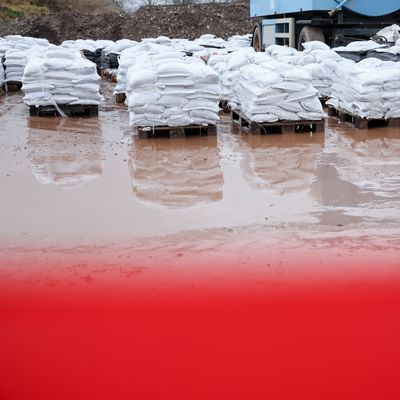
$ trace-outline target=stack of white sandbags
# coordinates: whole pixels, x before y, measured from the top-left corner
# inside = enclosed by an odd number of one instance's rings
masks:
[[[368,58],[357,64],[350,62],[343,62],[338,64],[334,74],[334,82],[332,86],[332,99],[326,103],[354,115],[367,119],[400,118],[400,64],[396,62],[392,62],[382,61],[375,58]]]
[[[368,40],[370,41],[357,41],[349,43],[348,45],[334,48],[333,50],[341,52],[365,52],[378,49],[381,48],[388,47],[384,44],[380,44],[372,40]]]
[[[5,79],[6,82],[21,82],[22,80],[23,72],[26,64],[27,50],[10,49],[6,51],[4,57]]]
[[[313,87],[315,87],[319,92],[319,97],[330,97],[331,93],[333,69],[336,69],[336,63],[344,61],[344,59],[324,43],[317,41],[312,41],[303,44],[304,50],[301,52],[288,47],[276,45],[271,46],[266,49],[266,53],[268,54],[277,61],[303,67],[311,75]]]
[[[252,35],[234,35],[228,39],[226,47],[228,51],[235,51],[240,49],[241,48],[251,47],[251,39]]]
[[[291,63],[293,63],[296,57],[298,57],[300,52],[293,48],[287,47],[288,46],[274,45],[270,45],[272,46],[268,46],[265,50],[265,53],[274,59],[280,62]]]
[[[5,72],[5,82],[22,82],[23,73],[28,56],[39,55],[46,51],[49,46],[49,42],[45,39],[39,39],[27,37],[15,36],[6,36],[6,40],[7,44],[3,47],[6,49],[3,58],[3,65]]]
[[[117,78],[117,84],[114,91],[114,94],[127,93],[127,76],[128,70],[138,62],[147,59],[148,57],[163,58],[168,58],[169,53],[173,59],[178,57],[182,59],[185,57],[185,52],[181,50],[181,52],[174,50],[174,47],[162,45],[148,41],[139,43],[134,46],[128,48],[122,52],[120,57]]]
[[[239,82],[240,74],[240,68],[246,65],[253,63],[256,56],[254,49],[250,47],[238,50],[238,51],[230,53],[210,55],[211,56],[207,64],[216,71],[220,78],[221,90],[221,100],[229,102],[232,108],[237,108],[239,102],[236,96],[236,87]]]
[[[158,44],[166,46],[173,46],[173,44],[174,40],[166,36],[160,36],[156,38],[144,38],[142,39],[142,43],[151,43]]]
[[[321,120],[325,115],[318,97],[318,91],[312,87],[312,81],[311,77],[304,69],[293,66],[289,64],[269,60],[263,61],[261,55],[255,64],[242,67],[240,71],[239,83],[236,88],[236,94],[239,101],[241,111],[250,121],[261,122],[293,121],[304,120]]]
[[[119,65],[119,59],[121,52],[131,47],[136,46],[137,42],[126,39],[121,39],[114,43],[113,42],[103,48],[100,59],[100,65],[102,69],[106,69],[112,72],[117,76]]]
[[[102,98],[99,92],[99,77],[96,70],[96,65],[88,60],[84,59],[78,51],[59,47],[50,48],[40,57],[30,57],[24,72],[22,89],[25,94],[24,100],[26,104],[30,106],[67,105],[99,105]]]
[[[312,84],[319,92],[319,97],[330,97],[332,92],[332,87],[333,81],[332,76],[337,64],[345,61],[342,57],[332,50],[326,44],[316,41],[303,43],[304,50],[303,52],[299,52],[293,63],[299,66],[303,66],[305,70],[309,72],[312,78]]]
[[[156,44],[149,42],[142,42],[132,46],[122,51],[119,60],[119,64],[117,78],[117,84],[114,91],[114,94],[127,93],[127,75],[128,71],[137,61],[142,60],[146,58],[148,54],[155,53],[153,54],[161,53],[164,51],[170,51],[168,47],[162,45]],[[182,57],[184,56],[182,52]]]
[[[108,44],[106,46],[102,47],[105,54],[111,54],[109,53],[119,54],[126,49],[130,47],[134,46],[138,43],[137,42],[127,39],[122,39],[115,42],[109,41],[108,40]]]
[[[96,50],[96,43],[94,40],[88,39],[79,39],[75,40],[69,40],[62,42],[61,47],[71,49],[83,50],[87,50],[93,52],[97,51]]]
[[[4,76],[4,69],[0,58],[0,89],[4,82],[5,77]]]
[[[204,47],[225,48],[227,44],[227,43],[224,39],[216,37],[216,35],[210,34],[204,34],[194,41],[197,44]]]
[[[10,47],[10,46],[6,39],[2,38],[0,38],[0,62],[2,65],[2,60],[5,53]]]
[[[142,59],[129,69],[127,80],[127,102],[129,109],[131,126],[187,126],[193,124],[200,124],[204,125],[215,124],[218,120],[220,89],[218,75],[201,61],[192,57],[183,58],[179,52],[173,51],[149,55]]]

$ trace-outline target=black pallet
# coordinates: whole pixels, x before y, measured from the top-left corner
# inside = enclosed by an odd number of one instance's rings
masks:
[[[146,127],[137,127],[136,129],[139,137],[145,137],[149,138],[158,137],[166,137],[173,138],[177,137],[200,136],[216,136],[216,125],[201,126],[203,125],[187,125],[189,126],[173,127],[166,126]]]
[[[58,105],[58,107],[63,113],[69,117],[81,117],[98,116],[98,105]],[[55,106],[40,106],[38,107],[34,106],[30,106],[29,109],[30,116],[49,117],[60,116],[60,114]]]
[[[325,132],[325,120],[308,120],[290,121],[268,122],[254,122],[247,119],[242,113],[231,110],[231,116],[232,122],[238,126],[243,131],[250,134],[271,134],[276,133],[283,134],[288,133],[292,134],[294,133]]]
[[[353,124],[356,128],[361,129],[368,129],[372,127],[377,127],[381,126],[386,127],[400,127],[400,118],[380,119],[369,119],[358,116],[350,113],[346,111],[339,108],[336,108],[330,105],[328,109],[328,115],[332,117],[337,117],[340,121],[349,123]]]

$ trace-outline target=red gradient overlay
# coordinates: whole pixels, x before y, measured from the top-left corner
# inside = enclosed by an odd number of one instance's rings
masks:
[[[308,282],[308,273],[301,280],[282,279],[278,282],[258,269],[249,270],[255,281],[245,280],[245,274],[234,265],[218,262],[214,265],[226,275],[236,276],[228,286],[223,281],[196,291],[188,281],[179,280],[179,268],[171,271],[176,279],[175,284],[166,286],[161,274],[149,275],[149,282],[134,280],[132,284],[111,287],[101,283],[93,283],[87,287],[39,284],[41,272],[30,278],[30,284],[15,282],[3,287],[0,296],[0,400],[75,399],[338,399],[400,399],[400,282],[387,274],[380,279],[374,274],[367,279],[360,272],[343,282],[331,276]],[[203,274],[194,276],[196,281],[202,276],[204,286],[214,267],[208,258]],[[293,271],[309,271],[310,264],[303,265],[299,259],[291,260]],[[85,270],[105,269],[103,265],[90,265]],[[343,260],[336,269],[343,272]],[[363,271],[360,262],[355,270]],[[157,266],[160,272],[164,267],[162,263]]]

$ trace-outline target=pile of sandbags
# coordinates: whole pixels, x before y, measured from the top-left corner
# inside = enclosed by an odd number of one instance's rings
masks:
[[[53,47],[48,49],[41,57],[30,57],[24,71],[22,89],[25,94],[24,100],[26,104],[30,106],[67,105],[99,105],[102,98],[99,92],[99,77],[96,70],[96,65],[88,60],[84,59],[78,51],[69,49]]]
[[[344,59],[324,43],[317,41],[313,41],[302,44],[305,50],[301,52],[288,47],[275,45],[269,46],[266,50],[266,54],[267,54],[277,61],[303,67],[312,77],[312,84],[319,92],[319,97],[330,97],[331,93],[332,79],[333,72],[331,71],[336,68],[336,63],[342,62]]]
[[[119,64],[117,78],[117,84],[114,91],[114,94],[126,93],[127,89],[127,76],[128,70],[138,61],[136,60],[144,59],[151,50],[154,49],[155,53],[159,48],[161,52],[166,47],[150,43],[138,43],[134,46],[132,46],[122,51],[119,60]]]
[[[21,82],[22,80],[23,73],[28,57],[34,55],[39,55],[46,51],[49,46],[49,42],[45,39],[39,39],[14,35],[16,36],[6,36],[2,46],[1,52],[3,52],[3,64],[6,83],[15,82]]]
[[[295,58],[293,64],[298,66],[302,66],[308,72],[309,72],[312,78],[312,84],[319,92],[319,97],[330,97],[332,92],[332,82],[333,84],[332,76],[337,64],[345,61],[341,56],[331,49],[325,43],[315,41],[313,42],[309,42],[302,44],[305,50],[302,52],[298,52],[298,54]]]
[[[171,50],[141,58],[136,64],[129,69],[127,76],[127,102],[129,109],[131,126],[187,126],[193,124],[200,124],[204,125],[215,124],[218,120],[220,89],[218,76],[213,69],[205,65],[202,61],[192,57],[182,57],[182,54]]]
[[[252,35],[234,35],[228,39],[226,47],[229,51],[235,51],[241,48],[251,47],[252,37]]]
[[[305,120],[319,120],[323,119],[325,115],[318,97],[318,92],[312,85],[312,78],[304,69],[293,66],[289,64],[268,60],[264,61],[261,55],[256,63],[242,67],[236,88],[236,95],[240,103],[240,110],[249,121],[260,122],[294,121]]]
[[[216,37],[216,35],[210,34],[204,34],[194,41],[197,44],[203,47],[214,48],[225,48],[227,44],[227,43],[224,39]]]
[[[218,149],[215,140],[208,141],[202,140],[207,138],[192,138],[191,146],[177,146],[171,141],[138,141],[132,148],[130,166],[133,191],[138,200],[150,205],[151,204],[172,208],[185,208],[207,202],[214,202],[222,199],[223,175],[221,170]]]
[[[64,41],[61,45],[61,47],[78,50],[82,52],[85,57],[96,64],[98,68],[102,68],[102,63],[104,63],[104,57],[103,53],[104,49],[112,48],[116,46],[115,42],[110,40],[101,40],[79,39],[77,40],[70,40]]]
[[[379,119],[400,118],[400,64],[396,62],[387,62],[372,58],[368,58],[357,64],[350,62],[342,63],[338,64],[333,76],[334,82],[332,86],[332,98],[326,103],[338,109],[341,109],[353,115],[368,119]]]
[[[220,78],[221,90],[221,96],[220,100],[229,102],[232,108],[237,108],[239,102],[236,96],[236,87],[239,82],[240,72],[240,68],[246,65],[253,63],[256,55],[254,49],[250,47],[250,48],[241,49],[235,52],[222,54],[224,53],[211,55],[211,56],[207,64],[216,71]]]
[[[5,77],[4,76],[4,69],[0,58],[0,89],[4,82]]]

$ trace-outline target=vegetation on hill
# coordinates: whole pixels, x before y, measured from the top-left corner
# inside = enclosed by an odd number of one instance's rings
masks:
[[[5,23],[15,18],[27,15],[45,15],[48,11],[48,7],[44,5],[40,5],[41,1],[34,1],[12,0],[3,0],[0,6],[0,23]]]
[[[116,4],[119,4],[114,0],[34,0],[1,0],[0,7],[0,24],[6,23],[16,18],[27,16],[40,16],[45,15],[51,11],[73,11],[89,13],[97,13],[112,12],[118,9]]]

